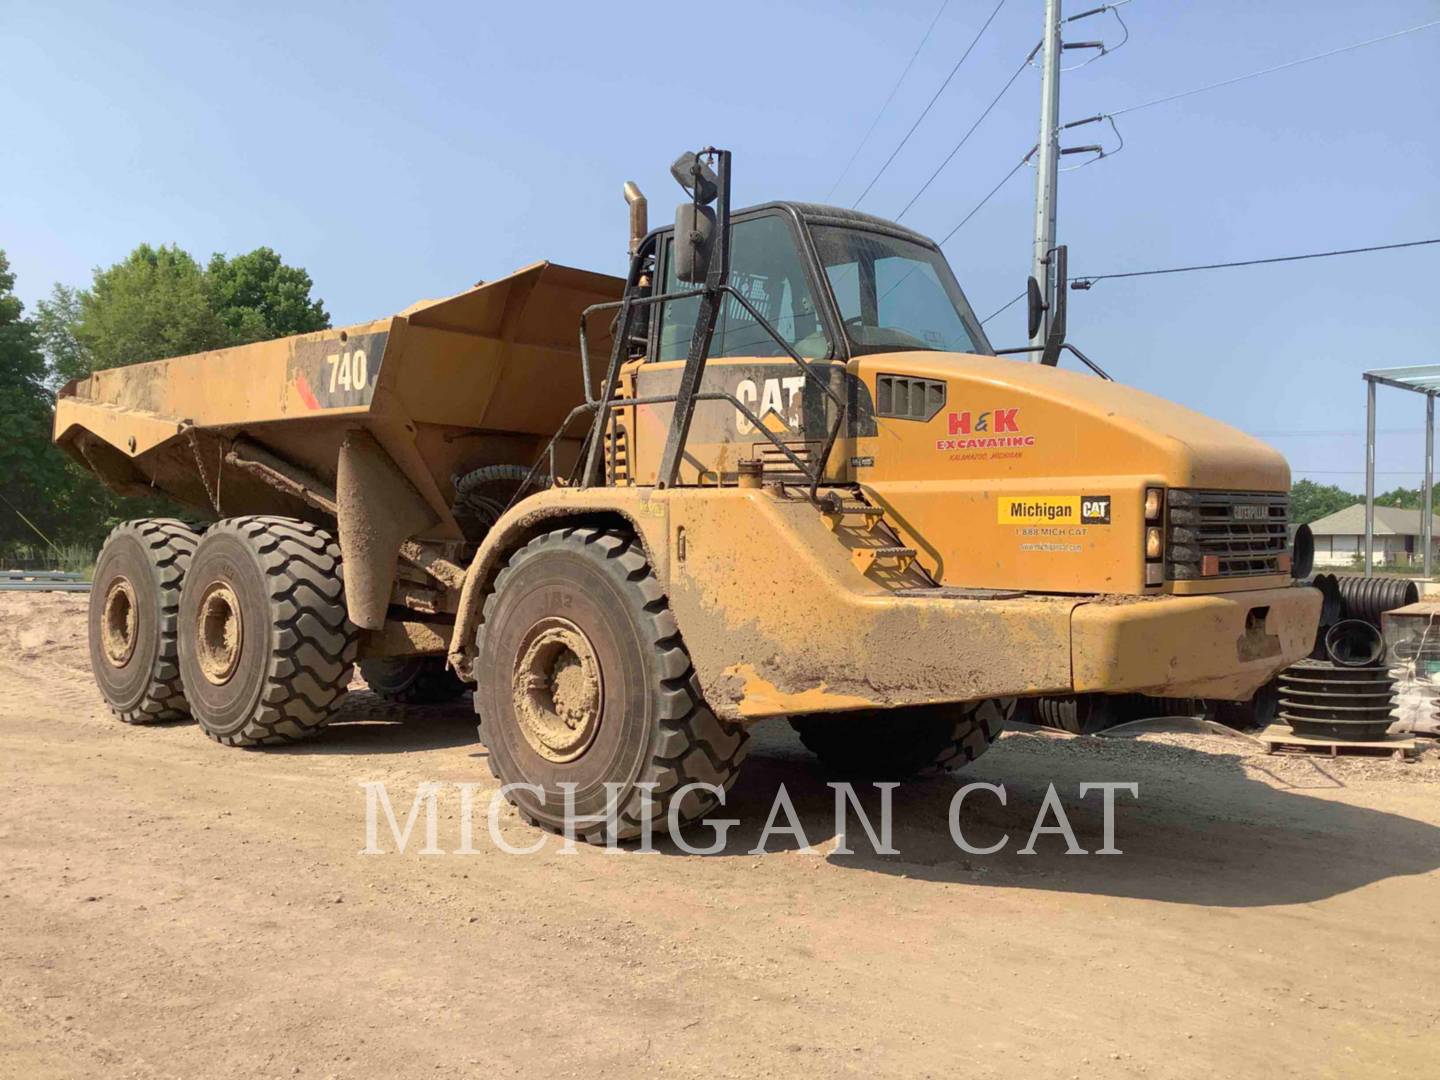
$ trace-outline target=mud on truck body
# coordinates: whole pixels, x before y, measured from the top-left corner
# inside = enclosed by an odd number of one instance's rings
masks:
[[[576,814],[614,813],[590,837],[636,836],[649,815],[690,820],[713,808],[745,757],[749,725],[785,717],[832,768],[894,775],[966,763],[988,748],[1021,697],[1098,694],[1243,700],[1311,648],[1321,598],[1291,578],[1287,464],[1276,451],[1230,427],[1092,372],[1061,370],[1062,313],[1040,358],[996,354],[935,242],[878,217],[785,201],[732,212],[727,151],[683,155],[672,170],[688,194],[673,227],[647,231],[644,199],[631,184],[631,261],[625,279],[545,263],[372,323],[101,372],[66,386],[57,403],[55,440],[120,493],[162,493],[216,520],[203,530],[171,518],[129,522],[114,530],[97,564],[90,614],[91,663],[114,713],[130,723],[193,717],[216,741],[244,747],[310,736],[332,718],[356,665],[378,693],[409,702],[456,697],[470,684],[493,771],[527,820],[559,830],[569,784]]]

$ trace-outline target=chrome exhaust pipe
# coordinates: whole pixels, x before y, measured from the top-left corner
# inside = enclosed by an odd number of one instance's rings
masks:
[[[629,206],[629,253],[632,257],[638,250],[641,243],[648,232],[648,205],[645,197],[633,181],[626,181],[623,188],[625,200]]]

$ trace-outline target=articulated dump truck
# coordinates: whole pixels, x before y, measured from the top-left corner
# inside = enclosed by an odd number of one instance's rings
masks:
[[[565,813],[611,816],[589,838],[634,837],[653,821],[692,821],[721,801],[746,753],[750,725],[785,718],[833,769],[895,776],[966,763],[987,749],[1022,697],[1127,694],[1242,701],[1312,647],[1321,596],[1293,580],[1286,462],[1274,450],[1230,427],[1092,372],[1059,368],[1059,303],[1044,350],[997,355],[935,242],[894,223],[851,211],[784,201],[731,212],[728,152],[684,154],[672,170],[687,193],[672,227],[647,230],[644,197],[630,184],[631,256],[625,279],[544,263],[376,322],[95,373],[66,387],[57,401],[55,440],[121,494],[166,494],[208,527],[170,519],[131,520],[112,531],[96,567],[88,630],[95,680],[117,717],[132,724],[192,717],[217,742],[245,747],[311,736],[331,719],[358,669],[379,695],[418,703],[473,693],[490,764],[526,821],[561,830]]]

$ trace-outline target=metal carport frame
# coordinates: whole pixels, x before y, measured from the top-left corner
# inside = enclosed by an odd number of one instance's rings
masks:
[[[1424,548],[1423,572],[1427,579],[1432,574],[1433,487],[1435,395],[1440,392],[1440,364],[1370,370],[1362,373],[1367,386],[1366,460],[1365,475],[1365,545],[1364,576],[1373,576],[1376,385],[1381,384],[1426,395],[1425,455],[1422,532]]]

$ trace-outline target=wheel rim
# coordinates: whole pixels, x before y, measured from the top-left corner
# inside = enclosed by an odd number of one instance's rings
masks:
[[[224,582],[216,582],[208,588],[199,603],[195,631],[196,657],[200,671],[210,683],[221,686],[233,676],[239,664],[243,643],[243,626],[238,598],[232,588]]]
[[[137,631],[138,613],[134,588],[126,577],[117,577],[109,586],[104,601],[101,631],[102,650],[108,662],[116,668],[125,666],[134,653],[138,636]]]
[[[516,660],[512,689],[514,710],[526,741],[537,754],[553,763],[571,762],[582,756],[594,741],[600,726],[603,678],[595,648],[582,630],[568,620],[552,617],[537,622],[523,638]]]

